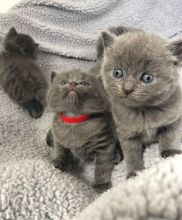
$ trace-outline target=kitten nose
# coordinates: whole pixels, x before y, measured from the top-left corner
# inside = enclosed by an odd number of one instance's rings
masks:
[[[123,92],[127,95],[128,95],[134,91],[134,83],[130,81],[126,81],[128,82],[125,82],[122,88]]]
[[[74,87],[78,85],[78,83],[73,81],[74,82],[70,82],[69,85],[72,87]]]

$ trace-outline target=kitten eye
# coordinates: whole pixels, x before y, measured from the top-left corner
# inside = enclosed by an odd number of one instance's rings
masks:
[[[89,86],[89,83],[84,81],[80,82],[79,83],[79,84],[85,86]]]
[[[60,85],[64,85],[68,83],[68,81],[64,80],[63,79],[60,83]]]
[[[124,77],[124,73],[123,69],[114,69],[113,74],[114,78],[120,79],[120,78]]]
[[[146,83],[151,83],[153,81],[154,77],[154,75],[146,72],[144,72],[141,77],[141,80],[145,82]]]

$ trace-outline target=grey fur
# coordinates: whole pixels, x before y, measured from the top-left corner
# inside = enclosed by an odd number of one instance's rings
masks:
[[[48,87],[48,84],[40,68],[37,64],[35,60],[35,53],[38,46],[30,36],[22,34],[16,32],[15,28],[11,28],[8,33],[5,39],[4,44],[5,51],[0,55],[0,83],[7,94],[15,101],[28,111],[30,115],[34,118],[38,118],[42,115],[44,108],[46,104],[46,95]]]
[[[102,34],[105,51],[101,72],[104,86],[108,94],[112,106],[112,110],[117,129],[118,135],[121,142],[125,160],[127,165],[128,177],[136,175],[136,171],[144,168],[143,161],[143,146],[149,145],[154,142],[159,142],[160,153],[164,157],[171,156],[177,153],[181,153],[180,142],[182,127],[182,96],[179,81],[179,75],[181,51],[181,46],[182,40],[169,44],[167,40],[155,34],[142,32],[128,32],[117,37],[107,33]],[[154,75],[154,80],[150,83],[146,83],[141,80],[141,76],[146,71]],[[122,68],[124,72],[124,78],[114,78],[113,74],[113,70]]]
[[[136,28],[132,27],[118,26],[116,27],[112,27],[108,29],[109,32],[114,35],[118,36],[128,32],[134,32],[143,31],[143,30]],[[107,41],[102,42],[104,41],[103,40],[102,36],[99,36],[99,37],[96,43],[97,56],[97,60],[102,60],[104,53],[104,47],[103,43]],[[109,34],[108,37],[110,36]]]
[[[50,110],[55,113],[52,126],[52,132],[54,147],[50,157],[55,166],[63,171],[66,171],[70,169],[70,165],[69,161],[76,159],[86,160],[95,159],[96,168],[95,169],[95,181],[94,185],[97,190],[104,190],[110,186],[111,176],[114,164],[113,164],[115,144],[116,140],[114,132],[114,127],[110,110],[109,105],[106,99],[105,93],[98,79],[90,74],[81,71],[77,69],[75,69],[68,72],[61,73],[54,78],[52,85],[48,93],[47,103]],[[72,124],[63,123],[59,118],[58,113],[70,114],[75,115],[88,114],[92,115],[91,119],[81,123],[72,125]],[[74,88],[77,93],[71,92],[70,94],[70,82],[74,82],[79,83]],[[50,139],[51,133],[49,132],[47,141],[49,145],[53,145]],[[80,85],[81,82],[89,83],[89,85]]]

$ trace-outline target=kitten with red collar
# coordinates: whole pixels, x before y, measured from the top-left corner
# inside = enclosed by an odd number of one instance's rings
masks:
[[[51,160],[55,167],[63,171],[68,171],[70,168],[70,163],[73,167],[73,161],[80,160],[89,160],[93,158],[95,162],[95,173],[94,186],[99,192],[108,189],[111,185],[111,176],[114,164],[113,162],[116,140],[114,132],[114,127],[109,105],[105,96],[105,93],[98,79],[92,75],[76,69],[59,74],[52,73],[52,84],[47,97],[48,108],[55,113],[52,125],[51,131],[48,136],[49,137],[52,132],[53,142],[48,145],[54,144],[53,150],[50,156]],[[48,138],[47,142],[49,142]]]

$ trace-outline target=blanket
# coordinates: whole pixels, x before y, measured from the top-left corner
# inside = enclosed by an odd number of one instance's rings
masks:
[[[124,161],[115,167],[112,176],[113,188],[101,196],[96,193],[86,182],[93,181],[93,164],[88,164],[80,175],[75,174],[63,173],[52,166],[47,158],[45,137],[51,125],[53,115],[46,111],[42,117],[36,120],[29,117],[28,113],[24,111],[11,100],[0,87],[0,219],[32,220],[59,219],[66,220],[74,218],[78,220],[85,219],[141,219],[182,219],[181,200],[181,192],[182,180],[180,176],[182,159],[180,156],[165,160],[159,158],[158,145],[154,145],[145,152],[145,162],[146,170],[134,179],[125,181],[125,165]],[[19,3],[5,14],[0,14],[0,38],[1,50],[3,38],[12,25],[20,32],[30,34],[40,45],[38,56],[38,61],[46,76],[50,81],[50,71],[60,72],[74,67],[86,69],[92,66],[96,58],[95,43],[100,31],[109,27],[123,24],[130,25],[136,25],[147,30],[161,32],[168,36],[177,36],[181,31],[181,24],[182,18],[181,9],[182,5],[181,0],[169,0],[165,2],[161,0],[83,0],[69,0],[25,0]]]

